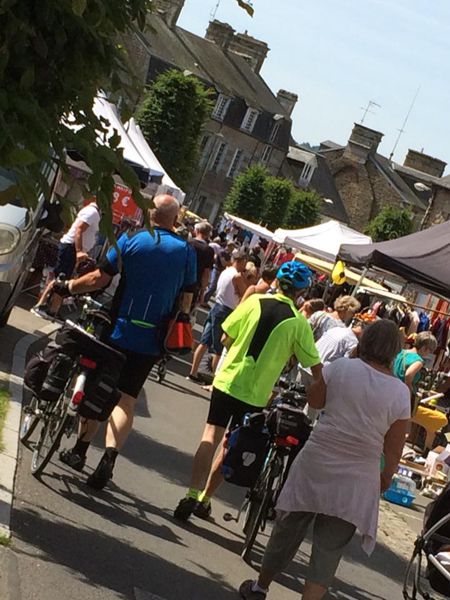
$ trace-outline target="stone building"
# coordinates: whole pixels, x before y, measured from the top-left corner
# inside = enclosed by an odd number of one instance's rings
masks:
[[[299,187],[310,187],[317,190],[322,196],[332,201],[328,207],[329,217],[334,216],[330,213],[337,207],[342,215],[341,202],[346,214],[349,225],[362,232],[384,205],[394,205],[410,209],[414,216],[414,228],[418,229],[447,219],[450,215],[450,178],[442,177],[446,165],[443,161],[410,149],[402,166],[381,155],[377,150],[384,134],[359,124],[355,124],[346,145],[340,145],[330,141],[324,141],[316,152],[303,148],[301,154],[291,148],[287,156],[283,170],[286,176],[290,176]],[[339,220],[346,220],[335,216]]]
[[[214,20],[209,25],[204,39],[179,27],[177,21],[184,4],[184,0],[155,0],[156,11],[148,16],[149,27],[146,34],[138,34],[126,44],[137,75],[149,84],[161,73],[173,67],[195,75],[215,91],[215,104],[210,118],[205,126],[200,145],[201,156],[198,170],[187,193],[186,204],[195,212],[213,221],[216,217],[236,175],[254,163],[262,163],[274,175],[280,174],[282,165],[289,148],[291,129],[291,115],[298,98],[296,94],[283,90],[274,95],[259,73],[269,51],[267,44],[254,38],[247,33],[237,33],[230,25]]]

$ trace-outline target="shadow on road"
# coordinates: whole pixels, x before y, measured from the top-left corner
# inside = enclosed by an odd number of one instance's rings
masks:
[[[185,598],[189,600],[197,600],[201,598],[213,598],[219,600],[235,599],[236,593],[219,575],[212,572],[205,576],[199,575],[178,566],[150,552],[145,552],[120,539],[113,537],[94,529],[60,520],[56,517],[47,518],[32,510],[22,508],[15,510],[15,534],[37,551],[19,551],[36,559],[59,563],[74,572],[74,576],[96,588],[106,588],[126,598],[133,598],[133,588],[138,588],[161,596],[170,600],[174,598]],[[55,539],[62,542],[55,544]]]
[[[133,429],[123,450],[123,456],[135,464],[149,470],[156,471],[169,482],[179,484],[180,486],[187,487],[189,482],[192,466],[193,456],[174,447],[160,442]],[[222,484],[216,496],[229,505],[237,508],[241,503],[245,494],[245,490],[229,484]]]

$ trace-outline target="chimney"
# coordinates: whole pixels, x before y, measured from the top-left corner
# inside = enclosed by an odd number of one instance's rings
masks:
[[[168,25],[171,28],[175,27],[177,23],[179,17],[184,5],[185,0],[153,0],[152,4],[155,8],[156,13],[160,15]]]
[[[244,33],[239,33],[235,35],[230,46],[230,50],[237,54],[242,56],[248,60],[256,73],[259,73],[266,58],[269,51],[269,47],[266,43],[248,35],[247,31]]]
[[[384,134],[375,130],[368,128],[361,124],[355,123],[345,151],[344,156],[362,164],[365,164],[369,155],[375,154],[382,139]]]
[[[235,30],[228,24],[216,20],[209,22],[208,28],[205,35],[205,38],[213,42],[224,50],[228,49],[234,37]]]
[[[294,93],[281,89],[277,93],[277,99],[281,105],[285,110],[289,116],[291,116],[294,108],[298,100],[298,95]]]
[[[420,152],[409,149],[404,162],[404,167],[409,167],[426,174],[439,178],[443,175],[447,163],[443,161]]]

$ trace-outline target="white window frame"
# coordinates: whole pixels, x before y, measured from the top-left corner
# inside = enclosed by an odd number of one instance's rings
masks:
[[[310,163],[305,163],[305,164],[302,171],[300,175],[299,182],[300,183],[302,184],[310,182],[315,169],[314,165]]]
[[[268,144],[266,144],[263,149],[261,156],[261,162],[267,164],[270,160],[272,154],[272,150],[273,150],[272,146]]]
[[[260,114],[258,110],[250,107],[249,106],[244,117],[241,124],[240,129],[248,133],[252,133],[255,125]]]
[[[205,165],[208,160],[209,156],[208,155],[210,145],[213,135],[208,133],[205,133],[201,140],[199,148],[200,152],[200,156],[199,163],[201,165]]]
[[[276,139],[281,128],[281,123],[279,122],[275,122],[273,126],[272,130],[270,134],[269,141],[270,143],[274,143]]]
[[[212,112],[212,117],[220,121],[223,121],[229,106],[230,102],[230,98],[220,93],[217,98],[216,103]]]
[[[227,151],[228,145],[226,142],[220,142],[219,146],[218,146],[211,163],[210,168],[211,171],[217,173],[221,170],[222,165]]]
[[[244,151],[240,148],[236,149],[232,159],[227,173],[227,177],[230,178],[234,178],[240,166],[243,157]]]

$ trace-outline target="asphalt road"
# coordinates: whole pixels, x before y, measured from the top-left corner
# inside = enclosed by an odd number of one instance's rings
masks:
[[[91,447],[85,473],[79,476],[54,460],[40,481],[30,475],[30,449],[22,447],[17,482],[12,526],[14,538],[11,565],[14,600],[113,600],[225,600],[237,598],[236,589],[242,580],[256,573],[238,557],[243,536],[238,525],[223,521],[223,513],[238,506],[243,496],[243,490],[229,485],[224,486],[213,506],[213,521],[206,522],[196,519],[185,526],[173,520],[172,513],[188,482],[192,455],[196,448],[208,408],[208,396],[199,387],[185,379],[188,369],[187,361],[173,360],[164,385],[149,379],[140,398],[134,430],[116,466],[113,483],[102,492],[92,493],[83,482],[102,454],[99,448]],[[364,556],[356,539],[339,571],[332,597],[350,600],[396,600],[400,598],[405,562],[380,543],[370,560]],[[309,548],[306,543],[288,570],[272,588],[270,598],[281,600],[292,600],[299,597],[305,571],[305,558]],[[259,563],[267,535],[261,535],[254,555],[255,565]]]

